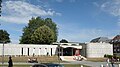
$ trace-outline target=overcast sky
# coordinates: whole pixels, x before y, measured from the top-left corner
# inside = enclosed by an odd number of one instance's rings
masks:
[[[49,17],[57,24],[58,30],[58,41],[62,40],[60,39],[65,39],[71,42],[88,42],[92,39],[99,37],[105,37],[112,38],[117,35],[120,34],[120,0],[3,0],[2,5],[2,15],[0,18],[0,24],[1,22],[0,29],[2,29],[7,30],[10,35],[10,36],[12,43],[19,43],[20,36],[22,36],[22,30],[27,24],[32,17],[41,16],[42,18],[46,18]]]

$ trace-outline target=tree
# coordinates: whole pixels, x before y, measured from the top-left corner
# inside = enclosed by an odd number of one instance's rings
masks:
[[[10,43],[10,40],[8,32],[5,30],[0,30],[0,43],[4,43],[2,42],[6,43]]]
[[[54,33],[48,26],[44,25],[45,26],[42,26],[35,30],[32,36],[31,36],[33,44],[51,44],[54,40]]]
[[[57,40],[57,25],[53,22],[51,18],[48,18],[44,19],[40,17],[35,17],[37,18],[31,18],[33,19],[29,20],[28,26],[25,26],[25,28],[23,28],[23,35],[21,36],[20,43],[23,44],[32,44],[33,42],[32,38],[31,37],[32,35],[35,31],[37,29],[40,27],[45,25],[49,27],[54,33],[54,42],[58,41]]]
[[[62,43],[68,43],[68,41],[64,39],[63,39],[59,42]]]
[[[45,21],[46,25],[52,29],[55,35],[54,36],[54,42],[58,41],[57,40],[58,32],[57,25],[53,22],[51,18],[46,18]]]

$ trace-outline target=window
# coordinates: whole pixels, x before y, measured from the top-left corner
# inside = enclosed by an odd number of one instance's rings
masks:
[[[28,49],[28,57],[29,55],[29,47]]]
[[[51,57],[52,55],[52,47],[51,49]]]
[[[23,55],[23,47],[21,51],[22,57]]]
[[[114,49],[115,54],[116,53],[116,49]]]

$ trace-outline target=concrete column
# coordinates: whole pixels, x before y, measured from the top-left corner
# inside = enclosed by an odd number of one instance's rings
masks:
[[[62,51],[62,57],[63,55],[63,48],[60,49],[62,49],[61,53]]]
[[[79,53],[81,56],[81,50],[79,48]]]
[[[72,57],[73,55],[73,47],[72,49]]]

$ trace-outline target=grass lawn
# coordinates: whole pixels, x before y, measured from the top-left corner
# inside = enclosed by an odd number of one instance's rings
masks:
[[[30,58],[37,58],[38,62],[41,63],[47,63],[45,62],[50,63],[59,63],[58,56],[37,56],[33,57],[23,56],[18,56],[16,57],[12,57],[13,63],[15,62],[19,62],[26,63],[29,57]],[[29,67],[33,65],[27,64],[14,64],[14,67]],[[64,67],[80,67],[82,65],[78,64],[64,64]],[[4,58],[4,62],[8,62],[9,58],[8,60],[8,56],[5,56]],[[2,62],[2,57],[0,57],[0,62]],[[60,61],[60,63],[64,62],[65,61]],[[82,66],[85,67],[90,67],[88,66]],[[5,67],[9,66],[7,65],[5,65]],[[0,63],[0,67],[2,66]],[[66,61],[66,63],[67,63],[67,62]]]
[[[13,62],[27,62],[28,58],[34,59],[32,58],[37,58],[37,61],[40,63],[49,62],[53,63],[51,62],[59,62],[58,57],[59,56],[37,56],[33,57],[27,56],[19,56],[15,57],[12,57]],[[4,62],[8,62],[9,59],[8,56],[5,56],[4,58]],[[0,63],[2,61],[2,57],[0,57]],[[60,62],[62,62],[61,60]]]
[[[12,57],[13,62],[27,62],[28,58],[34,59],[32,58],[37,58],[37,61],[40,63],[51,62],[49,63],[59,62],[58,57],[59,56],[36,56],[34,57],[30,56],[32,57],[28,56],[19,56],[15,57]],[[87,58],[88,61],[98,62],[102,62],[106,61],[106,58]],[[4,58],[4,62],[8,62],[9,59],[8,56],[5,56]],[[2,61],[2,57],[0,55],[0,63]],[[62,62],[64,61],[59,61]]]
[[[15,65],[12,67],[31,67],[31,65]],[[6,67],[8,67],[8,65],[3,65]],[[2,67],[2,65],[0,65],[0,67]]]
[[[88,61],[97,62],[106,62],[106,58],[87,58]]]

